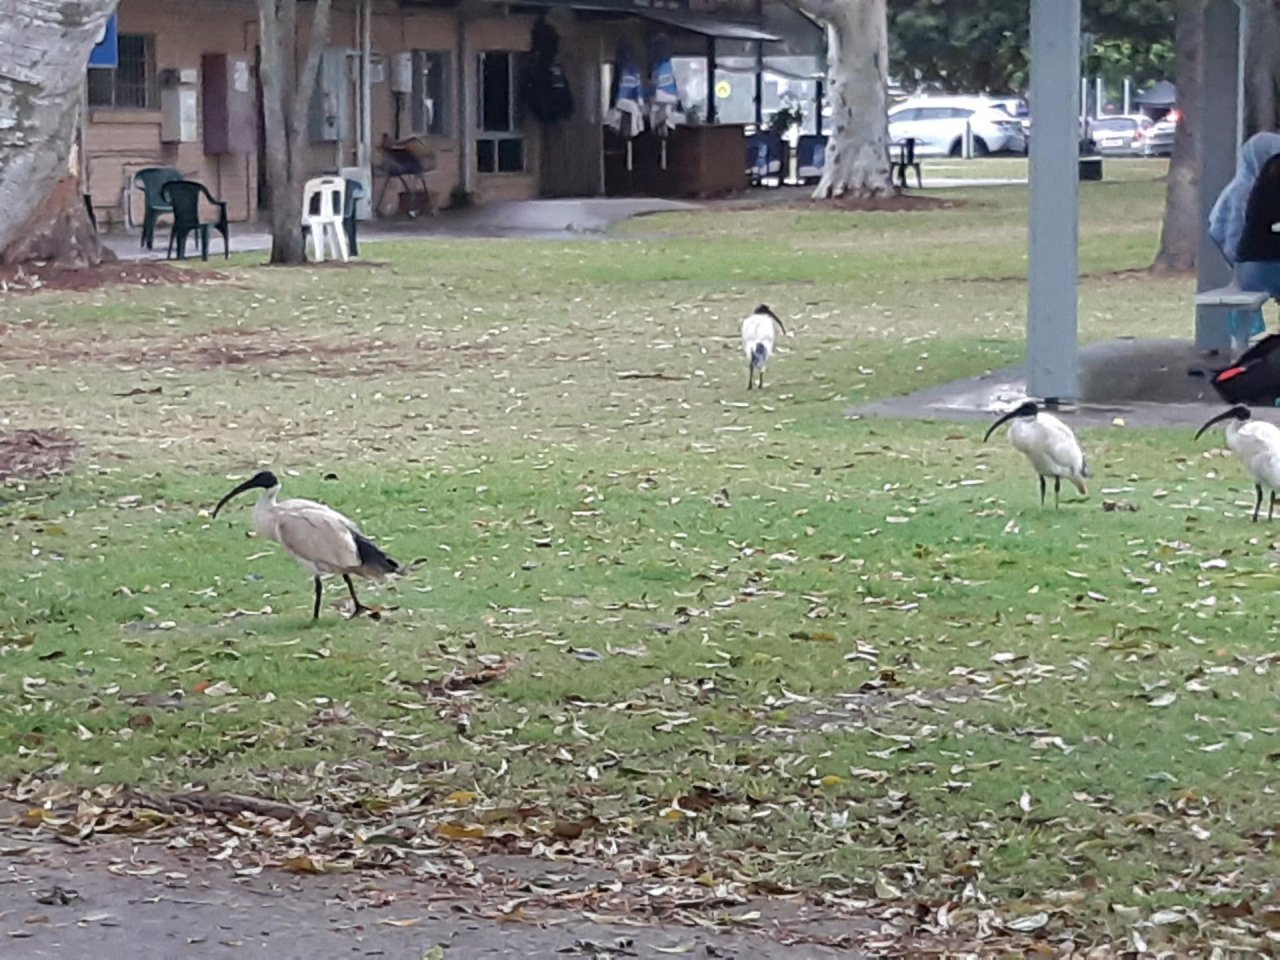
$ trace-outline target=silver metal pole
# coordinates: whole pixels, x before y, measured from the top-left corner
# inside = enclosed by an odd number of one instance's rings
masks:
[[[1213,70],[1204,70],[1200,109],[1201,140],[1199,182],[1201,231],[1197,257],[1197,292],[1225,286],[1232,279],[1232,270],[1203,225],[1207,224],[1209,211],[1223,188],[1235,175],[1238,139],[1240,75],[1245,67],[1240,59],[1240,11],[1235,0],[1207,0],[1204,9],[1203,40],[1203,62],[1215,64]],[[1197,311],[1196,346],[1202,350],[1215,350],[1227,353],[1232,349],[1229,333],[1209,312]]]
[[[1082,93],[1080,47],[1081,0],[1031,0],[1030,100],[1035,106],[1035,133],[1030,142],[1030,258],[1027,343],[1028,394],[1048,400],[1064,400],[1077,398],[1078,164],[1080,130],[1075,126],[1082,107],[1076,98]]]
[[[1131,78],[1125,77],[1123,83],[1123,114],[1128,115],[1131,113],[1132,105],[1132,83]]]
[[[1104,79],[1100,76],[1095,76],[1094,118],[1098,118],[1104,115],[1105,96],[1105,86]]]

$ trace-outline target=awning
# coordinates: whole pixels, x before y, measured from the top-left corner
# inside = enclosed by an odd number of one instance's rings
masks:
[[[672,11],[664,11],[648,9],[634,9],[629,12],[654,21],[713,38],[742,41],[757,41],[774,42],[780,40],[779,36],[764,31],[750,25],[721,20],[708,16]]]

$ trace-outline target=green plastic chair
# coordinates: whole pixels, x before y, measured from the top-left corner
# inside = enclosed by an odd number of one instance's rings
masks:
[[[180,180],[166,182],[161,188],[162,200],[170,205],[173,212],[173,226],[170,233],[166,259],[172,256],[176,243],[178,260],[184,259],[187,237],[194,232],[199,237],[202,260],[208,260],[209,230],[211,226],[221,233],[224,243],[224,258],[229,256],[229,228],[226,202],[214,198],[202,183]],[[219,210],[216,219],[210,221],[201,219],[199,209],[201,195]]]
[[[141,245],[147,249],[153,249],[155,226],[161,214],[172,214],[172,207],[162,196],[162,189],[167,183],[184,179],[183,174],[177,169],[170,167],[149,167],[138,171],[133,177],[133,185],[144,192],[145,213],[142,230]]]

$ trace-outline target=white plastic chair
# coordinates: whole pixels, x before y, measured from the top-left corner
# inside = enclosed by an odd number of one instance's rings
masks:
[[[342,177],[328,176],[309,180],[304,186],[301,223],[307,238],[308,257],[316,262],[323,262],[327,246],[334,258],[345,262],[350,258],[343,223],[345,204],[346,182]]]

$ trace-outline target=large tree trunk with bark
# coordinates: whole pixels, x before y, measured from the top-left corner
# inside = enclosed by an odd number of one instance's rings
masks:
[[[828,94],[832,109],[832,130],[828,139],[823,176],[813,195],[817,200],[844,196],[881,197],[895,194],[889,170],[887,105],[888,41],[886,0],[790,0],[798,9],[828,25]]]
[[[318,0],[313,13],[305,62],[299,70],[297,55],[297,0],[258,0],[261,43],[261,71],[267,164],[267,182],[271,196],[270,222],[272,237],[271,262],[275,264],[299,264],[305,261],[305,253],[300,224],[302,191],[306,178],[305,153],[308,147],[308,115],[322,53],[328,40],[331,0]]]
[[[1179,0],[1175,30],[1176,84],[1182,115],[1176,129],[1174,145],[1167,177],[1165,211],[1158,252],[1151,269],[1163,272],[1180,272],[1194,270],[1196,264],[1200,233],[1199,181],[1204,0]]]
[[[1277,81],[1280,77],[1280,60],[1275,53],[1280,45],[1280,11],[1273,0],[1250,0],[1247,5],[1248,29],[1246,56],[1246,102],[1248,110],[1248,128],[1245,136],[1258,132],[1274,130],[1277,120]]]
[[[115,258],[99,242],[84,208],[74,141],[79,118],[87,61],[118,0],[16,0],[0,17],[0,263],[12,264],[39,259],[84,266]]]

